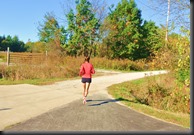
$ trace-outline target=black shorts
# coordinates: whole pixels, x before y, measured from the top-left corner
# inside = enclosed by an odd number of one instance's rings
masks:
[[[82,78],[81,82],[83,83],[87,83],[85,82],[90,83],[92,82],[92,79],[90,78]]]

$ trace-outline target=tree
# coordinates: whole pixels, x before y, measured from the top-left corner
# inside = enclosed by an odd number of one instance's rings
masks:
[[[10,49],[10,51],[17,52],[22,52],[26,50],[24,46],[24,42],[20,41],[18,37],[16,36],[15,36],[12,38],[9,34],[7,37],[3,36],[4,37],[0,37],[0,51],[6,51],[8,46]]]
[[[110,49],[111,49],[113,53],[110,57],[113,58],[119,58],[123,59],[124,58],[128,58],[132,60],[135,60],[144,57],[139,53],[143,45],[141,42],[142,36],[143,38],[142,31],[142,25],[141,12],[137,7],[136,3],[132,0],[128,1],[129,0],[122,0],[113,11],[111,11],[107,18],[105,23],[109,26],[105,28],[104,37],[109,45],[108,45]]]
[[[169,22],[173,27],[175,26],[180,29],[180,33],[179,35],[174,33],[168,35],[168,42],[167,46],[164,47],[163,50],[167,50],[171,52],[173,55],[174,60],[171,62],[174,62],[169,64],[173,66],[171,70],[174,71],[175,77],[176,75],[177,82],[182,83],[189,88],[190,84],[190,1],[188,0],[170,0],[170,13]],[[152,1],[151,5],[152,7],[156,7],[156,10],[162,15],[166,16],[167,8],[167,0],[162,0],[158,1],[150,0]],[[167,60],[169,61],[169,57]],[[164,53],[166,52],[161,52]]]
[[[40,24],[40,28],[38,28],[39,32],[38,34],[40,38],[40,41],[48,43],[50,42],[54,42],[54,43],[59,49],[64,43],[65,45],[66,40],[66,36],[64,27],[60,27],[56,19],[53,14],[47,13],[44,17],[45,19],[43,24]]]
[[[143,41],[144,46],[142,47],[145,47],[141,49],[142,51],[142,55],[144,55],[143,57],[145,58],[151,55],[154,55],[154,52],[158,51],[159,49],[163,47],[163,30],[161,29],[157,26],[155,24],[153,21],[144,21],[142,33],[143,33],[142,43]]]
[[[44,42],[39,41],[37,42],[30,42],[30,41],[26,43],[25,46],[27,52],[42,53],[46,53],[44,52],[49,51],[49,48],[46,48],[46,43]]]
[[[174,27],[175,26],[180,30],[181,27],[184,27],[184,29],[189,30],[190,30],[190,1],[188,0],[159,0],[161,1],[150,0],[150,7],[156,11],[158,12],[158,14],[165,17],[165,16],[169,16],[168,21],[168,26]],[[169,11],[169,15],[168,13]]]
[[[94,41],[95,41],[98,34],[98,29],[100,25],[99,26],[99,21],[96,17],[95,19],[95,15],[92,11],[92,7],[91,3],[86,0],[76,0],[76,15],[71,8],[70,12],[67,14],[68,26],[67,30],[68,32],[68,41],[66,45],[65,46],[66,49],[68,54],[71,55],[77,56],[78,55],[90,55],[92,54],[93,46],[92,46]]]

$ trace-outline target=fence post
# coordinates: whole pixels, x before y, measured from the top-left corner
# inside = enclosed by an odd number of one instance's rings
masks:
[[[10,56],[9,51],[9,47],[7,47],[7,66],[9,66]]]

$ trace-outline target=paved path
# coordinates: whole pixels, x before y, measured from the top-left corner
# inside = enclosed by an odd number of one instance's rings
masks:
[[[107,76],[103,76],[94,78],[91,86],[87,104],[85,105],[82,104],[82,85],[79,79],[59,82],[52,85],[40,86],[29,85],[27,84],[7,86],[0,86],[0,126],[1,130],[6,132],[11,131],[161,131],[188,132],[189,130],[181,127],[177,125],[172,124],[156,119],[137,112],[121,104],[116,100],[110,97],[107,93],[106,88],[113,84],[131,80],[141,78],[145,76],[145,73],[154,75],[162,73],[166,73],[166,71],[153,71],[151,72],[125,73],[121,73]],[[14,124],[17,125],[10,126]]]

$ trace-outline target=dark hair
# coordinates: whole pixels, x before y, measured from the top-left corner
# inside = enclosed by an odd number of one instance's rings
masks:
[[[89,62],[90,58],[90,56],[85,56],[85,61]]]

